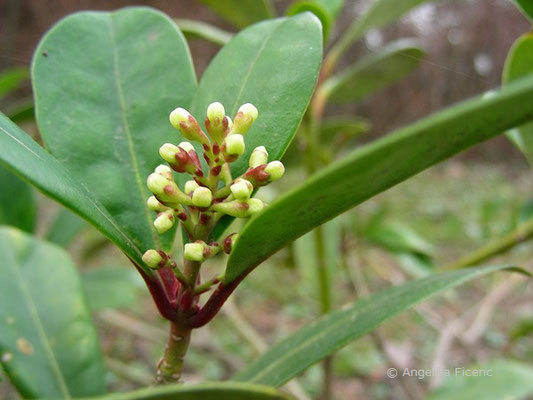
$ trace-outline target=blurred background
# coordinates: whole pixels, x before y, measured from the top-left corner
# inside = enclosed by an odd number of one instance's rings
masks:
[[[531,168],[524,157],[503,135],[478,146],[403,183],[325,225],[325,240],[335,260],[330,267],[334,291],[334,308],[386,286],[431,273],[437,267],[451,263],[489,242],[512,232],[533,216]],[[463,366],[496,358],[509,358],[532,362],[533,353],[533,286],[522,277],[497,275],[452,292],[441,298],[424,304],[383,325],[380,329],[343,349],[334,357],[334,398],[417,399],[443,383],[440,377],[389,379],[384,375],[388,367],[426,368]],[[500,85],[504,60],[514,40],[530,29],[530,24],[510,0],[442,0],[423,4],[384,29],[371,30],[349,50],[337,68],[342,69],[385,44],[399,38],[416,37],[427,53],[417,68],[406,77],[358,103],[327,106],[326,116],[358,115],[364,118],[365,130],[353,140],[337,142],[336,158],[401,126],[457,102]],[[97,322],[109,368],[109,384],[115,391],[150,385],[155,364],[164,345],[166,329],[141,281],[124,257],[98,233],[80,221],[69,225],[73,231],[52,228],[62,214],[61,207],[35,192],[39,210],[37,232],[68,248],[83,275],[87,294]],[[271,344],[319,315],[312,237],[304,236],[253,273],[211,325],[197,332],[187,362],[185,381],[225,379]],[[8,73],[19,77],[0,101],[0,111],[15,117],[16,121],[39,141],[39,135],[32,116],[30,84],[28,70],[34,50],[43,34],[62,17],[80,10],[110,10],[139,4],[159,9],[173,18],[201,20],[232,34],[239,30],[199,1],[53,0],[0,0],[0,75]],[[297,136],[285,159],[290,171],[280,184],[259,193],[267,201],[306,176],[297,153],[305,145]],[[221,45],[187,35],[199,78]],[[331,33],[331,44],[371,2],[348,0]],[[531,268],[532,244],[526,242],[492,258],[490,264],[510,262]],[[314,365],[298,381],[310,398],[317,398],[321,390],[321,369]],[[0,399],[18,398],[4,377],[0,383]],[[282,16],[292,1],[273,0],[277,14]]]

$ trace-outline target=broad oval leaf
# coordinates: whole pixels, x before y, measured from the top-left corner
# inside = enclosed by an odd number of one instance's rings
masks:
[[[456,373],[453,369],[450,375],[441,386],[426,397],[427,400],[454,400],[458,399],[465,400],[493,400],[510,399],[508,400],[530,399],[533,394],[533,366],[522,362],[501,359],[492,361],[488,363],[466,366],[463,370]],[[479,371],[482,376],[463,376],[462,373],[467,372]]]
[[[32,188],[25,182],[4,167],[0,166],[0,225],[11,225],[28,232],[33,232],[35,227],[37,208]]]
[[[45,194],[59,202],[91,223],[112,241],[130,258],[150,275],[150,269],[144,266],[141,258],[142,252],[131,240],[93,195],[78,181],[62,165],[16,125],[0,112],[0,164],[2,164],[35,186]]]
[[[273,346],[265,353],[232,378],[235,380],[275,386],[279,386],[296,376],[308,367],[353,341],[374,330],[379,324],[424,300],[446,289],[451,288],[491,272],[503,269],[510,266],[493,266],[465,270],[431,276],[385,290],[358,301],[347,307],[329,314],[305,326],[279,343]]]
[[[225,400],[229,399],[234,400],[289,400],[291,397],[282,393],[271,387],[238,382],[211,382],[207,383],[184,385],[169,385],[135,391],[127,393],[118,393],[104,397],[100,397],[94,400],[191,400]]]
[[[276,19],[256,24],[240,32],[220,51],[204,73],[192,106],[192,112],[198,119],[205,115],[208,104],[219,100],[225,107],[226,114],[233,117],[243,103],[253,103],[259,111],[259,116],[245,137],[246,151],[232,166],[232,172],[236,176],[244,172],[248,166],[248,158],[254,148],[263,145],[267,148],[271,160],[279,159],[286,149],[303,117],[317,80],[322,56],[322,43],[320,21],[312,13],[305,13],[293,17]]]
[[[508,54],[505,64],[503,74],[503,81],[506,83],[519,79],[525,76],[533,74],[533,33],[527,33],[519,38],[513,45]],[[507,136],[526,157],[533,167],[533,121],[520,127],[507,132]]]
[[[225,282],[230,282],[250,270],[291,241],[339,214],[427,168],[473,145],[489,139],[509,128],[520,125],[533,119],[533,77],[517,82],[485,96],[478,97],[455,106],[408,126],[357,150],[342,160],[330,165],[301,185],[287,193],[271,204],[262,212],[251,219],[242,231],[228,261]]]
[[[418,46],[416,41],[408,39],[402,39],[388,45],[361,59],[353,65],[325,81],[318,94],[331,102],[339,103],[360,101],[389,85],[401,79],[415,69],[425,55],[424,51]]]
[[[146,178],[161,161],[157,150],[164,142],[181,140],[168,121],[168,114],[177,106],[188,107],[196,89],[196,82],[189,51],[181,33],[173,21],[158,11],[142,7],[124,9],[114,12],[83,12],[71,15],[58,23],[46,34],[35,52],[32,69],[37,121],[47,148],[75,177],[92,192],[139,248],[169,247],[174,231],[162,237],[163,246],[159,246],[159,238],[153,226],[154,215],[145,205],[150,193],[146,187]]]
[[[274,13],[273,7],[270,0],[199,0],[200,2],[205,4],[227,21],[240,28],[242,28],[259,21],[273,17]]]
[[[105,392],[104,371],[101,352],[96,331],[85,303],[81,285],[76,269],[69,257],[62,249],[9,227],[0,227],[0,234],[0,310],[0,349],[2,366],[17,389],[26,398],[57,398],[66,399],[100,394]]]
[[[345,0],[300,0],[292,3],[285,13],[290,16],[298,14],[307,11],[314,13],[320,20],[322,24],[324,39],[328,39],[331,28],[344,4]]]

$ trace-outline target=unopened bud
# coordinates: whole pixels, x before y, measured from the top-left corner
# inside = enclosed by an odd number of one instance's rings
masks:
[[[258,110],[254,105],[250,103],[246,103],[240,107],[235,117],[235,120],[233,124],[233,133],[245,134],[250,128],[253,122],[257,119],[258,115]]]
[[[158,165],[160,166],[156,167],[155,172],[169,180],[173,180],[173,176],[172,171],[168,166],[164,165]]]
[[[199,242],[185,244],[184,249],[184,259],[191,261],[201,262],[205,260],[204,254],[204,250],[207,245],[204,243],[199,241]]]
[[[188,153],[193,150],[195,150],[193,145],[189,142],[185,141],[183,141],[178,144],[178,147],[184,150]]]
[[[248,217],[248,210],[249,208],[248,203],[236,200],[231,201],[227,202],[216,203],[211,206],[211,210],[232,216],[238,218],[244,218]]]
[[[156,269],[163,266],[166,261],[166,256],[164,259],[162,256],[159,252],[153,249],[150,249],[143,254],[142,258],[143,262],[151,268]]]
[[[279,179],[284,175],[285,169],[283,164],[279,161],[273,161],[269,163],[268,163],[264,171],[270,175],[269,179],[271,182],[275,181]]]
[[[168,207],[164,205],[154,196],[150,196],[147,201],[147,205],[149,209],[153,211],[160,212],[167,211]]]
[[[182,108],[177,108],[170,113],[169,119],[171,123],[176,129],[180,130],[181,134],[187,139],[197,141],[203,144],[209,144],[209,141],[207,137],[202,131],[196,119],[186,110]]]
[[[192,202],[194,206],[205,208],[210,206],[212,201],[212,194],[211,190],[205,187],[200,186],[195,190],[194,191],[192,197]]]
[[[266,146],[260,146],[258,147],[257,147],[253,150],[249,160],[249,164],[250,168],[254,168],[260,165],[266,164],[268,161],[268,153],[265,147]]]
[[[247,202],[247,203],[249,207],[248,212],[249,216],[256,214],[264,208],[264,203],[259,199],[254,198],[250,198]]]
[[[175,183],[156,173],[149,174],[147,181],[147,185],[150,191],[161,201],[167,203],[176,203],[190,205],[191,203],[191,199],[181,191]]]
[[[186,182],[184,186],[184,190],[185,194],[189,195],[200,186],[198,184],[195,180],[190,180]]]
[[[175,164],[176,162],[176,154],[179,153],[179,148],[176,146],[170,143],[166,143],[160,147],[159,152],[160,156],[166,161],[171,164]]]
[[[173,227],[175,221],[174,214],[172,210],[167,210],[167,211],[160,213],[154,221],[154,226],[159,234],[162,234],[169,230]]]
[[[228,122],[223,105],[218,102],[209,104],[207,111],[207,117],[205,122],[206,128],[208,132],[215,142],[220,143],[227,132]]]
[[[231,186],[230,189],[234,197],[239,200],[245,200],[249,199],[253,191],[253,186],[250,182],[245,179],[238,178]]]
[[[242,135],[238,134],[231,134],[225,138],[224,142],[223,151],[232,158],[236,158],[244,153],[245,149],[244,139]]]

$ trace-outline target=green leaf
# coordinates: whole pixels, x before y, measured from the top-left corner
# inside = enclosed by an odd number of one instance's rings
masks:
[[[404,128],[357,150],[345,158],[325,168],[305,182],[282,196],[268,206],[265,210],[253,217],[243,229],[228,261],[225,282],[230,282],[250,270],[291,241],[332,218],[435,164],[448,158],[476,144],[495,136],[505,130],[520,125],[533,118],[533,77],[525,79],[484,96],[478,97],[449,108]]]
[[[485,376],[467,376],[461,371],[455,372],[455,369],[450,370],[450,377],[446,379],[443,385],[428,396],[426,400],[477,400],[481,399],[486,400],[493,400],[510,399],[508,400],[530,399],[533,394],[533,366],[520,362],[508,360],[496,360],[488,363],[468,366],[464,368],[464,371],[471,372],[477,372]]]
[[[225,45],[233,37],[232,33],[223,30],[213,25],[201,21],[186,19],[177,19],[175,20],[183,34],[187,37],[199,38],[204,39],[213,43],[221,45]]]
[[[330,117],[323,120],[321,124],[321,134],[326,142],[332,139],[337,135],[343,135],[350,138],[356,138],[368,132],[370,128],[369,121],[360,117],[352,116],[347,116],[345,117],[342,116],[338,117]]]
[[[353,42],[361,37],[370,29],[382,27],[400,18],[404,13],[421,4],[429,0],[404,0],[400,1],[396,0],[374,0],[370,8],[353,23],[347,31],[346,36],[350,37],[350,41]]]
[[[350,306],[331,313],[307,325],[272,347],[265,353],[232,378],[235,380],[268,385],[278,387],[303,371],[308,367],[353,341],[374,330],[379,324],[424,300],[446,289],[451,288],[491,272],[507,268],[506,266],[493,266],[452,272],[444,274],[440,274],[417,280],[411,281],[405,284],[384,290],[354,303]]]
[[[205,115],[207,107],[212,102],[219,101],[224,105],[227,115],[233,117],[243,103],[253,103],[259,111],[259,116],[245,137],[246,151],[232,167],[233,176],[241,175],[248,167],[248,158],[254,148],[263,145],[267,148],[271,160],[279,159],[286,149],[303,117],[316,83],[322,56],[322,43],[320,22],[312,13],[304,13],[294,17],[277,19],[256,24],[239,33],[220,51],[204,73],[192,106],[192,114],[199,118]]]
[[[4,111],[6,116],[16,123],[19,124],[23,122],[32,121],[35,119],[34,112],[34,103],[32,97],[28,97],[11,103],[7,106],[6,106]]]
[[[4,167],[0,165],[0,225],[10,225],[31,233],[34,231],[36,220],[37,208],[32,188],[25,182]]]
[[[61,249],[10,227],[0,227],[0,234],[0,305],[0,348],[2,365],[11,381],[24,398],[59,398],[64,399],[101,394],[105,392],[105,383],[102,356],[97,334],[84,300],[81,284],[74,265],[67,254]]]
[[[42,135],[48,149],[75,177],[92,192],[139,248],[168,247],[172,242],[174,231],[162,237],[162,246],[153,225],[154,214],[145,206],[149,193],[145,179],[161,161],[157,150],[163,143],[180,141],[178,133],[169,123],[168,114],[177,106],[188,107],[196,88],[195,77],[189,51],[181,33],[173,21],[160,12],[146,8],[128,8],[113,12],[81,12],[63,19],[46,34],[35,53],[32,70],[36,107],[36,118]]]
[[[321,87],[320,95],[332,102],[340,103],[360,101],[369,96],[401,79],[417,67],[426,53],[418,46],[416,41],[407,39],[401,39],[386,46],[363,58],[337,75],[330,77]]]
[[[503,74],[503,81],[507,83],[523,77],[529,75],[533,74],[533,33],[528,33],[519,37],[510,50],[505,63]],[[508,137],[522,152],[533,167],[533,121],[520,127],[507,132]]]
[[[274,17],[274,11],[270,0],[199,0],[199,2],[205,4],[227,21],[239,28],[242,28],[259,21]]]
[[[105,266],[107,267],[92,268],[82,273],[82,281],[87,297],[89,308],[93,311],[97,311],[109,308],[124,308],[136,304],[139,299],[139,295],[143,290],[145,286],[141,276],[133,269],[127,266]]]
[[[0,72],[0,99],[1,99],[20,87],[25,82],[29,79],[29,70],[25,67],[13,67],[4,70]]]
[[[515,0],[516,3],[518,7],[523,13],[526,17],[533,21],[533,3],[529,0]]]
[[[138,390],[133,392],[125,393],[118,393],[96,399],[105,400],[192,400],[225,400],[229,399],[234,400],[288,400],[290,397],[270,387],[236,382],[212,382],[208,383],[183,385],[170,385]]]
[[[405,225],[398,223],[383,223],[370,226],[368,230],[365,233],[365,238],[381,247],[393,252],[405,252],[429,256],[433,254],[434,250],[432,245],[427,240]]]
[[[344,5],[345,0],[302,0],[293,2],[286,11],[286,15],[290,16],[309,11],[316,15],[322,23],[324,40],[328,38],[331,29],[340,11]]]
[[[56,200],[91,223],[112,241],[130,258],[143,268],[147,274],[151,274],[150,269],[144,266],[141,258],[142,252],[131,240],[93,195],[70,174],[61,164],[34,141],[16,125],[0,113],[0,163],[15,172],[25,180],[37,187],[46,195]]]
[[[67,209],[61,209],[55,218],[46,235],[48,241],[64,247],[68,246],[87,225],[85,221]]]

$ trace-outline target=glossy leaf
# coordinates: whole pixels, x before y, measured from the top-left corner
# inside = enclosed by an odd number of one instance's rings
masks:
[[[82,281],[87,297],[89,308],[93,311],[97,311],[109,308],[124,308],[136,304],[145,286],[141,276],[133,269],[128,266],[105,266],[107,267],[92,268],[82,272]]]
[[[159,147],[167,141],[180,142],[179,136],[168,120],[169,113],[177,106],[188,107],[196,88],[195,77],[189,51],[181,33],[173,21],[160,12],[147,8],[126,8],[115,12],[81,12],[63,19],[45,35],[35,53],[32,70],[36,108],[36,118],[42,135],[48,149],[69,171],[72,175],[89,189],[115,219],[120,226],[142,250],[159,246],[159,238],[153,226],[154,214],[145,206],[149,192],[146,186],[146,178],[161,161],[158,152]],[[174,231],[162,237],[163,247],[167,247],[172,241]]]
[[[250,270],[291,241],[345,211],[425,169],[460,152],[473,145],[489,139],[507,129],[533,119],[533,76],[487,95],[467,101],[419,121],[357,150],[345,158],[327,167],[301,185],[288,192],[269,205],[265,210],[251,219],[242,231],[228,261],[226,272],[226,282],[230,282]]]
[[[4,167],[0,165],[0,225],[10,225],[31,233],[34,231],[36,220],[37,208],[32,188],[25,182]]]
[[[64,399],[101,394],[105,392],[104,372],[101,352],[96,331],[85,303],[81,285],[76,269],[69,257],[63,250],[10,227],[1,227],[0,232],[0,317],[2,323],[0,331],[0,347],[2,365],[13,384],[24,398],[59,398]]]
[[[23,83],[29,80],[29,70],[25,67],[13,67],[0,71],[0,99],[6,96],[11,92],[21,87]]]
[[[504,68],[503,77],[503,81],[507,83],[528,75],[533,75],[533,33],[527,33],[519,38],[513,45],[507,57]],[[521,150],[533,167],[533,121],[518,128],[509,131],[507,135],[512,142]]]
[[[105,400],[201,400],[288,400],[290,397],[270,387],[236,382],[211,382],[207,383],[184,385],[183,384],[162,386],[125,393],[118,393],[96,399]]]
[[[488,363],[466,366],[463,371],[484,373],[486,376],[463,376],[461,371],[455,372],[455,368],[450,371],[450,375],[441,387],[428,395],[427,400],[454,400],[458,399],[465,400],[492,400],[511,399],[516,400],[525,399],[530,399],[533,394],[533,366],[525,363],[508,360],[496,360]]]
[[[85,221],[67,209],[61,209],[56,216],[51,225],[46,235],[46,239],[50,242],[57,244],[63,247],[68,246],[87,225]]]
[[[182,32],[186,37],[201,38],[216,44],[225,45],[233,36],[233,34],[225,31],[213,25],[201,21],[186,19],[176,19],[176,22]]]
[[[388,24],[400,18],[404,13],[421,4],[429,0],[404,0],[400,1],[396,0],[374,0],[369,9],[365,12],[351,25],[346,34],[347,37],[350,37],[350,41],[352,42],[360,38],[369,30],[375,28],[379,28]]]
[[[326,40],[329,36],[330,31],[338,15],[344,4],[345,0],[302,0],[293,2],[286,11],[286,14],[290,16],[298,14],[307,11],[314,13],[320,20],[322,24],[324,37]]]
[[[259,21],[274,17],[274,12],[270,0],[200,0],[198,1],[208,6],[223,18],[237,27],[242,28]]]
[[[93,224],[99,230],[108,237],[130,258],[142,267],[143,265],[141,258],[142,252],[120,227],[98,200],[66,170],[63,166],[16,125],[0,113],[0,164],[4,165],[27,181],[35,186],[45,194],[59,202]],[[147,274],[151,273],[147,266],[145,270]]]
[[[431,276],[381,291],[340,310],[331,313],[305,326],[277,344],[271,347],[268,351],[238,373],[232,378],[235,380],[274,386],[279,386],[296,376],[308,367],[353,341],[374,330],[379,324],[424,300],[438,293],[484,275],[502,269],[506,266],[493,266],[459,271]]]
[[[392,43],[361,59],[353,65],[327,80],[321,88],[320,94],[330,101],[339,103],[360,101],[367,97],[401,79],[416,68],[425,54],[415,41],[407,39],[403,39]]]
[[[245,137],[246,151],[231,168],[235,175],[243,173],[248,166],[248,158],[254,148],[261,145],[266,146],[272,160],[279,159],[292,139],[307,107],[317,79],[322,56],[322,43],[320,22],[312,13],[305,13],[289,18],[281,18],[260,23],[246,29],[238,34],[220,51],[204,73],[192,106],[192,113],[198,118],[205,115],[207,106],[214,101],[220,101],[225,107],[226,113],[233,118],[240,105],[250,102],[256,106],[259,112],[259,116]]]
[[[516,3],[519,8],[523,13],[526,17],[533,21],[533,3],[529,0],[515,0]]]

